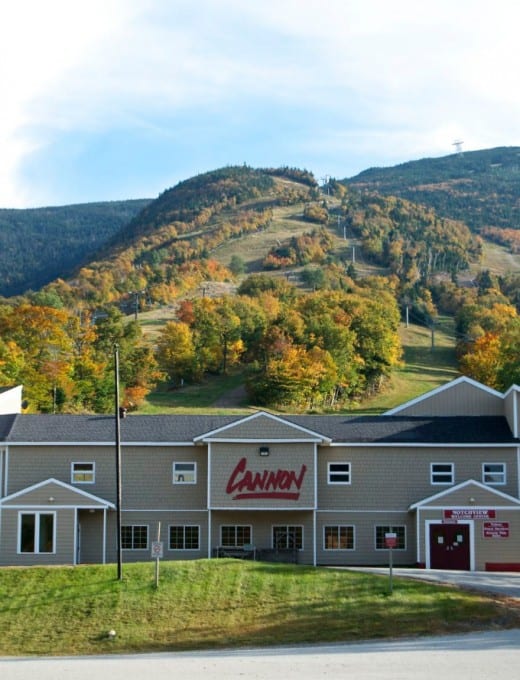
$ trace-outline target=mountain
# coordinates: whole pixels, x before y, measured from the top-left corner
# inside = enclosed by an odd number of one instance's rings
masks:
[[[80,264],[86,262],[126,224],[149,203],[149,199],[103,202],[56,207],[49,207],[33,209],[0,209],[0,295],[7,296],[21,294],[30,289],[36,290],[56,278],[68,275]]]
[[[69,307],[82,300],[89,306],[98,306],[145,293],[149,302],[165,304],[209,281],[228,281],[234,277],[223,261],[216,258],[215,253],[227,243],[265,231],[271,223],[273,207],[300,203],[300,216],[304,205],[312,196],[319,198],[317,183],[308,172],[292,169],[260,170],[242,166],[230,166],[191,178],[166,191],[148,205],[110,240],[92,261],[88,262],[65,281],[55,281],[47,287]]]
[[[458,153],[438,158],[430,158],[407,162],[393,167],[369,169],[341,182],[353,188],[374,191],[386,195],[394,195],[434,208],[439,215],[465,222],[473,231],[478,232],[487,227],[506,229],[520,229],[520,147],[500,147],[486,150]]]
[[[475,234],[497,241],[514,253],[520,251],[520,147],[490,149],[410,162],[390,168],[373,168],[341,182],[333,182],[321,193],[311,172],[294,168],[254,169],[247,166],[230,166],[192,177],[166,190],[155,200],[102,203],[27,211],[0,211],[0,294],[11,295],[49,284],[66,305],[76,305],[79,299],[93,307],[146,292],[150,302],[167,303],[209,281],[228,281],[232,278],[228,266],[235,253],[247,261],[246,271],[287,268],[291,261],[305,266],[305,258],[294,253],[301,245],[291,242],[319,223],[340,237],[344,227],[356,241],[332,244],[338,262],[346,262],[346,249],[360,246],[359,254],[367,256],[367,264],[380,268],[378,273],[392,273],[413,278],[443,272],[452,273],[465,269],[480,256]]]

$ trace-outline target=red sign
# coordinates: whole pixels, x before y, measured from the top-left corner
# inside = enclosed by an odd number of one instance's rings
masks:
[[[496,521],[492,522],[484,522],[483,527],[483,534],[484,538],[509,538],[509,522],[501,522]]]
[[[491,509],[464,508],[462,509],[450,509],[444,510],[443,514],[444,520],[461,520],[468,519],[472,520],[479,519],[494,519],[496,516],[496,511]]]
[[[306,465],[302,465],[298,473],[292,470],[265,470],[258,472],[247,470],[247,459],[242,457],[232,472],[226,487],[226,493],[233,494],[233,500],[242,499],[283,499],[295,501],[299,499],[301,486],[307,469]]]
[[[392,548],[396,547],[397,543],[397,534],[395,533],[386,533],[385,536],[385,543],[386,547],[391,548]]]

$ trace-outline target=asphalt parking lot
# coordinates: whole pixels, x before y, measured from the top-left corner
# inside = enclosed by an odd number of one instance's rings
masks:
[[[475,572],[424,569],[404,568],[393,568],[393,577],[411,578],[440,583],[445,583],[465,588],[474,589],[509,597],[520,599],[520,572]],[[348,570],[372,573],[389,574],[389,568],[357,567]]]

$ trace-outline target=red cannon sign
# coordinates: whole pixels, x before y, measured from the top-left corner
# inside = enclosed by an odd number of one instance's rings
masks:
[[[300,492],[307,469],[306,465],[302,465],[299,471],[281,469],[275,470],[252,471],[247,469],[247,459],[242,457],[232,472],[226,487],[226,494],[233,494],[233,500],[246,499],[283,499],[295,501],[299,499]]]

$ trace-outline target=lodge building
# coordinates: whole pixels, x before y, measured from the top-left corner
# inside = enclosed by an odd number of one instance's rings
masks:
[[[294,561],[312,565],[384,565],[388,563],[387,533],[395,534],[394,565],[469,570],[520,570],[520,388],[514,385],[505,393],[498,392],[463,376],[382,415],[354,417],[339,415],[275,415],[261,411],[245,416],[182,415],[132,416],[120,419],[122,497],[121,512],[123,561],[148,561],[160,526],[165,559],[192,559],[225,556]],[[115,562],[117,558],[115,416],[22,415],[11,390],[0,391],[0,565],[53,565]]]

